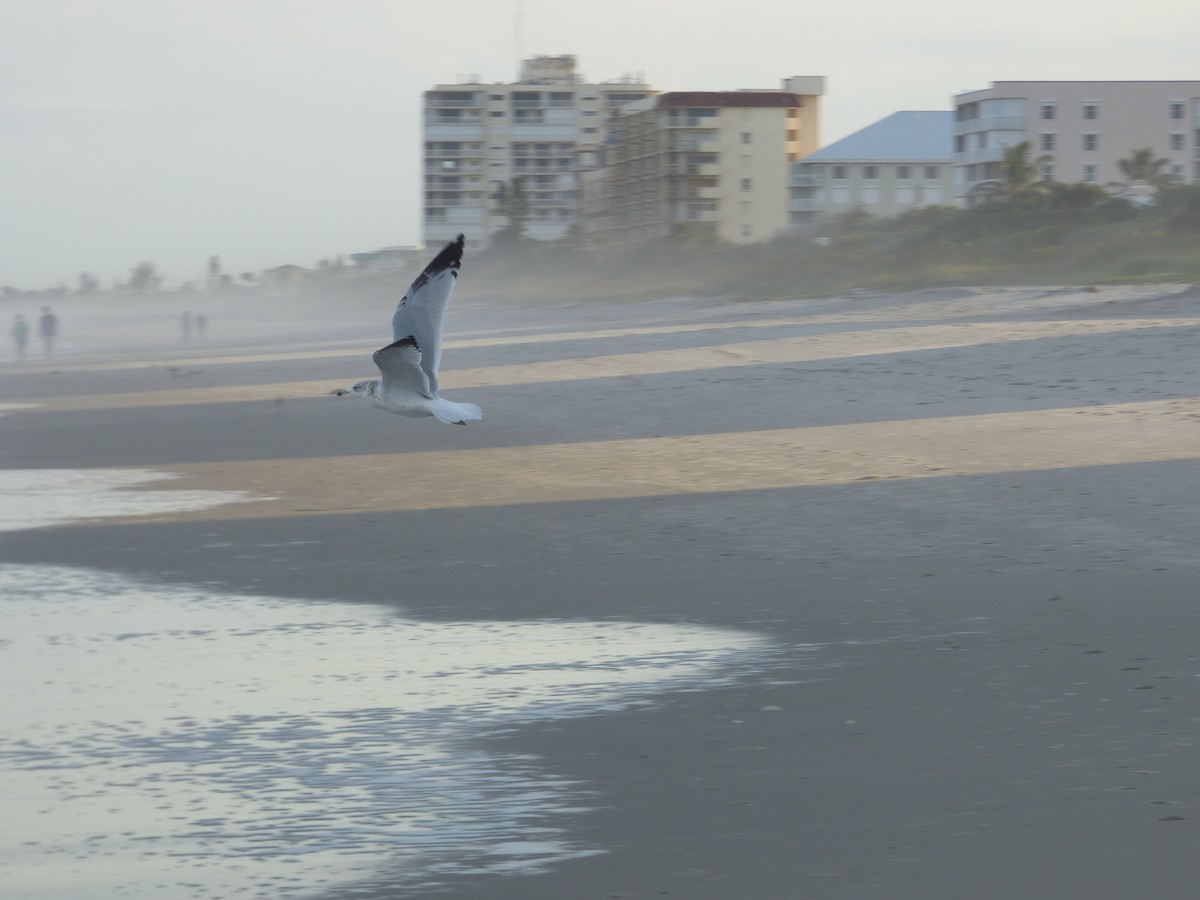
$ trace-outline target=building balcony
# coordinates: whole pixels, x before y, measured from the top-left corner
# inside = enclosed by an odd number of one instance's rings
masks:
[[[720,166],[716,163],[687,164],[683,163],[672,163],[667,166],[667,175],[682,177],[686,176],[702,178],[710,178],[717,177],[720,173]]]
[[[460,123],[458,124],[426,124],[424,137],[428,140],[481,140],[484,136],[484,128],[478,123]]]
[[[711,137],[706,138],[678,139],[671,142],[669,152],[675,153],[684,152],[713,153],[718,153],[720,148],[719,140]]]
[[[533,198],[528,200],[528,204],[531,209],[554,209],[575,210],[579,208],[581,202],[576,198]]]
[[[477,159],[482,156],[481,150],[438,150],[426,148],[425,155],[427,159],[455,159],[468,158]]]
[[[484,169],[483,165],[476,161],[464,163],[454,163],[450,160],[427,160],[423,170],[427,176],[470,174],[480,174]],[[452,162],[452,166],[446,166],[445,162]]]
[[[515,160],[565,160],[572,159],[575,154],[575,149],[572,145],[561,149],[531,150],[520,148],[514,148],[511,157]]]
[[[810,187],[822,185],[826,182],[828,176],[821,174],[806,173],[791,175],[788,183],[790,187]]]
[[[467,125],[474,125],[479,124],[483,121],[483,117],[476,115],[444,115],[435,110],[431,110],[426,112],[424,119],[425,126],[440,125],[454,125],[458,124]]]
[[[720,219],[719,211],[715,210],[702,210],[692,209],[684,207],[675,211],[670,217],[672,222],[679,223],[717,223]]]
[[[713,186],[691,187],[680,185],[669,188],[667,196],[670,200],[716,200],[721,197],[719,187]]]
[[[995,130],[1024,130],[1027,125],[1027,116],[991,116],[959,121],[954,122],[954,134],[958,135]]]
[[[1003,162],[1005,148],[997,147],[955,152],[954,157],[954,165],[963,165],[994,162]]]
[[[432,95],[426,95],[426,109],[479,109],[483,107],[483,103],[481,99],[477,98],[469,99],[440,99]]]

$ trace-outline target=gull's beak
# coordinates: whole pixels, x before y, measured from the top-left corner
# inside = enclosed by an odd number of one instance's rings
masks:
[[[346,389],[338,389],[331,391],[332,395],[339,396],[345,395],[350,392]]]

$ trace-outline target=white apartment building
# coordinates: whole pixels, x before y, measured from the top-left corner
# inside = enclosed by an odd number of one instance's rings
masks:
[[[819,138],[819,101],[825,90],[823,76],[785,78],[781,90],[693,91],[669,92],[652,96],[619,109],[605,168],[585,178],[587,205],[585,227],[592,241],[603,244],[634,243],[683,232],[709,233],[732,243],[751,243],[770,239],[788,228],[788,164],[817,149]]]
[[[579,220],[581,208],[580,174],[597,166],[617,108],[654,93],[639,77],[627,76],[611,82],[585,83],[576,70],[576,56],[539,56],[523,61],[519,82],[486,84],[473,77],[461,83],[438,85],[424,93],[423,132],[423,241],[437,245],[462,232],[474,246],[486,246],[490,235],[508,223],[497,211],[494,197],[499,187],[519,178],[529,207],[526,235],[538,239],[557,239]]]
[[[954,113],[947,111],[899,111],[821,149],[792,165],[789,183],[790,194],[789,213],[792,228],[806,229],[828,215],[843,215],[857,208],[877,217],[890,217],[925,206],[954,204],[953,177]]]
[[[980,186],[999,178],[1004,149],[1028,140],[1031,144],[1030,159],[1049,157],[1041,166],[1042,179],[1068,183],[1087,182],[1107,186],[1124,180],[1117,163],[1135,149],[1149,147],[1169,164],[1165,173],[1180,182],[1200,182],[1200,81],[994,81],[989,88],[955,95],[955,195],[969,206],[977,197]]]

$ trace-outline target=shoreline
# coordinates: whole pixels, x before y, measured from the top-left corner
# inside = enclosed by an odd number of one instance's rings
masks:
[[[557,815],[573,840],[606,851],[528,875],[448,875],[445,896],[497,900],[679,896],[694,900],[882,897],[1125,900],[1147,889],[1169,899],[1190,897],[1197,824],[1192,769],[1197,682],[1194,511],[1200,504],[1200,386],[1194,362],[1200,312],[1194,290],[934,292],[815,301],[536,308],[457,307],[445,373],[490,372],[447,393],[485,407],[481,425],[452,430],[310,395],[242,401],[187,392],[340,380],[364,364],[340,353],[309,355],[309,323],[258,347],[210,354],[193,378],[161,385],[162,369],[94,369],[3,379],[0,403],[59,396],[65,406],[0,416],[0,468],[140,468],[205,475],[193,485],[274,496],[261,515],[242,516],[253,505],[3,534],[0,563],[87,566],[164,585],[201,584],[232,593],[383,604],[425,622],[542,620],[685,623],[765,633],[783,648],[782,665],[712,689],[661,697],[649,706],[539,724],[470,742],[490,753],[535,758],[547,772],[582,784],[596,802]],[[390,887],[383,858],[354,897],[422,896]],[[864,340],[907,335],[863,353]],[[407,491],[403,474],[416,469],[421,483]],[[960,342],[934,339],[960,328]]]

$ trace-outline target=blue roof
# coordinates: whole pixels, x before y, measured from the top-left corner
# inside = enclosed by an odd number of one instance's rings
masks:
[[[953,111],[904,111],[896,112],[870,125],[803,158],[800,162],[883,161],[899,161],[950,160],[953,156]]]

